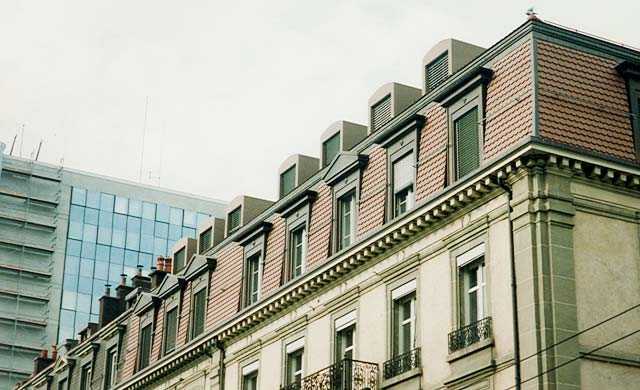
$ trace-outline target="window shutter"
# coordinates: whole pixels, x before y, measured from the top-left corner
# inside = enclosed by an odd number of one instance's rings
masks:
[[[447,79],[449,74],[448,63],[448,52],[444,52],[441,56],[437,58],[433,61],[425,66],[425,89],[426,93],[428,93],[435,89]]]
[[[177,252],[176,252],[174,256],[173,269],[173,273],[177,273],[178,272],[184,267],[185,263],[185,256],[186,258],[185,247]]]
[[[380,128],[387,122],[392,118],[391,103],[391,95],[388,95],[377,103],[371,108],[371,122],[372,131],[378,130]]]
[[[340,133],[337,133],[326,141],[324,142],[323,147],[323,167],[328,165],[335,157],[339,153],[340,149]]]
[[[479,167],[480,159],[478,121],[478,109],[476,107],[464,114],[455,121],[456,153],[456,177],[461,178]]]
[[[212,228],[210,228],[204,232],[200,235],[199,250],[200,254],[204,253],[207,249],[211,247],[212,243],[211,244]]]
[[[295,174],[296,174],[295,170],[296,166],[294,165],[283,173],[281,174],[280,191],[280,196],[283,197],[292,191],[295,187]]]
[[[414,171],[413,153],[410,153],[395,162],[393,166],[393,187],[394,193],[406,187],[410,184],[413,183]]]
[[[239,207],[228,214],[228,233],[232,232],[233,231],[240,226],[241,220],[241,207]]]

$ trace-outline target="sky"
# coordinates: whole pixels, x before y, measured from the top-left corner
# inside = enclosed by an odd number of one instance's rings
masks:
[[[337,119],[367,124],[367,100],[380,85],[392,81],[421,86],[421,59],[431,47],[444,38],[455,38],[487,48],[524,22],[526,10],[533,6],[541,18],[640,48],[638,27],[639,1],[420,1],[416,0],[316,1],[114,0],[110,1],[64,0],[3,0],[0,4],[0,139],[9,149],[17,133],[14,155],[32,156],[40,140],[44,142],[38,160],[226,201],[243,194],[270,199],[277,198],[279,165],[291,154],[319,155],[321,133]]]

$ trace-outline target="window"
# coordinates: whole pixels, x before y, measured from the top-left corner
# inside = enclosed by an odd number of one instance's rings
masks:
[[[299,349],[295,351],[287,354],[286,369],[286,384],[301,383],[303,372],[303,357],[304,349]]]
[[[227,229],[227,234],[229,234],[236,230],[236,229],[240,227],[241,221],[241,207],[238,207],[232,211],[228,214]]]
[[[212,243],[212,228],[207,229],[207,230],[200,234],[199,247],[199,253],[201,254],[211,247]]]
[[[371,132],[375,131],[379,129],[392,118],[391,95],[388,95],[371,107]]]
[[[167,354],[175,349],[177,332],[178,309],[179,308],[175,307],[168,311],[166,315],[165,322],[165,338],[164,353]]]
[[[139,349],[138,370],[142,369],[148,366],[149,362],[151,346],[152,329],[152,325],[150,324],[143,327],[140,332],[139,345]]]
[[[485,318],[487,313],[486,300],[486,285],[484,252],[484,245],[481,245],[460,256],[457,258],[459,270],[460,306],[460,325],[464,326],[472,324]]]
[[[355,237],[356,220],[355,219],[356,214],[355,209],[356,197],[355,190],[344,195],[339,198],[337,208],[338,213],[337,232],[338,230],[337,250],[340,250],[349,247],[353,241]]]
[[[68,390],[67,382],[67,378],[64,378],[58,382],[58,390]]]
[[[91,388],[91,380],[92,370],[91,363],[88,363],[82,367],[81,374],[81,378],[80,389],[83,390],[90,390]]]
[[[105,368],[106,368],[105,373],[105,389],[109,389],[116,383],[117,377],[117,363],[118,359],[117,350],[117,346],[115,346],[110,348],[107,352]]]
[[[330,164],[333,160],[340,152],[340,132],[338,132],[323,143],[322,148],[323,168]]]
[[[173,273],[176,273],[180,271],[185,266],[186,248],[182,248],[174,254],[173,269]]]
[[[478,121],[478,108],[474,107],[454,120],[455,154],[455,168],[456,179],[462,178],[479,167],[480,163],[480,139]]]
[[[204,329],[206,306],[206,288],[203,288],[197,292],[193,295],[192,320],[192,338],[193,338],[203,333]]]
[[[294,165],[281,174],[280,179],[280,197],[284,197],[294,189],[296,185],[296,166]]]
[[[258,390],[258,361],[250,364],[242,368],[242,390]]]
[[[303,225],[296,228],[290,232],[290,253],[289,257],[290,261],[290,279],[294,279],[300,276],[304,271],[306,256],[306,225]]]
[[[426,93],[430,92],[436,88],[446,80],[449,74],[448,57],[448,52],[445,52],[437,58],[425,66],[425,89]]]
[[[415,280],[392,291],[392,327],[393,331],[392,338],[392,348],[393,356],[397,356],[409,352],[415,348],[415,333],[416,322],[415,307],[416,295],[415,290],[416,282]]]
[[[336,325],[335,357],[335,361],[338,362],[343,359],[354,359],[355,355],[355,345],[354,338],[356,326],[355,322],[352,321],[340,327]]]
[[[413,152],[411,152],[394,161],[393,163],[392,180],[393,186],[392,190],[394,217],[401,215],[413,207],[414,201],[414,182],[415,160]]]
[[[261,253],[259,252],[248,257],[246,261],[245,276],[245,306],[249,306],[257,302],[259,298],[260,284],[260,271]]]

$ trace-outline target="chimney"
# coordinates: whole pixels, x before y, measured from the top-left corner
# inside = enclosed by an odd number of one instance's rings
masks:
[[[143,290],[144,291],[150,291],[151,287],[151,279],[147,276],[143,276],[142,273],[142,266],[138,265],[136,274],[132,279],[132,284],[134,288],[139,288]]]
[[[86,327],[79,332],[80,340],[80,342],[83,342],[92,336],[96,332],[98,328],[98,324],[91,322],[89,322]]]
[[[105,288],[105,294],[99,298],[99,327],[101,328],[105,326],[117,317],[123,312],[123,305],[121,300],[116,296],[110,296],[110,285],[106,283]]]
[[[157,267],[152,267],[152,271],[149,276],[151,279],[151,289],[155,289],[161,284],[165,277],[167,273],[165,270],[165,263],[163,257],[158,257],[156,262]]]
[[[173,263],[172,258],[168,257],[169,258],[164,258],[164,268],[165,272],[169,273],[173,273]]]
[[[120,300],[122,304],[124,302],[126,297],[133,289],[133,287],[129,286],[127,286],[126,281],[126,274],[120,274],[121,278],[120,283],[116,288],[116,295],[119,300]]]
[[[34,361],[33,376],[37,375],[40,372],[56,360],[53,358],[49,358],[48,355],[48,351],[45,349],[41,350],[41,351],[39,356],[33,359]]]

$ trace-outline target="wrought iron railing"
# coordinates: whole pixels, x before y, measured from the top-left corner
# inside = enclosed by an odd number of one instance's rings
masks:
[[[384,363],[383,368],[384,379],[389,379],[418,367],[420,367],[420,355],[421,357],[420,347],[410,351],[396,356],[389,360]]]
[[[343,359],[343,360],[326,368],[304,377],[301,381],[287,385],[281,387],[281,390],[378,390],[378,364],[350,359]]]
[[[450,353],[464,348],[482,340],[489,339],[492,335],[492,324],[491,317],[487,317],[449,333],[448,337],[449,339],[449,351]]]

